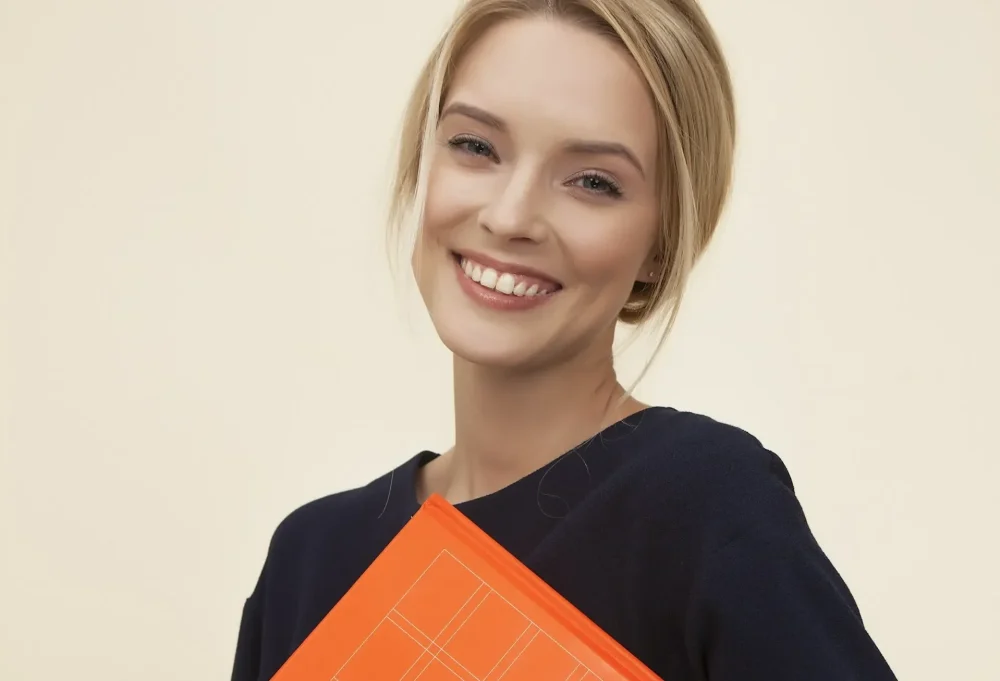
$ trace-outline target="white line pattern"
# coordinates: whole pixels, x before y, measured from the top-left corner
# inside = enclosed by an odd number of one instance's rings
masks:
[[[430,656],[414,679],[416,681],[436,662],[462,681],[487,681],[531,629],[535,633],[495,680],[501,681],[535,640],[541,636],[558,646],[570,659],[574,667],[565,679],[575,678],[582,669],[585,678],[602,681],[599,676],[501,594],[491,587],[486,581],[448,550],[442,550],[429,564],[330,679],[330,681],[341,681],[340,676],[377,631],[386,624],[390,624],[416,643],[422,651],[401,676],[399,681],[408,677],[419,662]],[[498,597],[528,623],[482,679],[477,677],[445,649],[472,618],[485,601],[494,596]],[[399,610],[399,606],[442,557],[447,557],[469,572],[478,582],[475,588],[436,635],[432,637],[418,627]],[[438,643],[436,639],[446,632],[455,620],[480,593],[485,589],[486,593],[443,643]],[[397,618],[421,635],[428,643],[420,641],[397,622]],[[458,667],[467,677],[459,674],[453,667]]]

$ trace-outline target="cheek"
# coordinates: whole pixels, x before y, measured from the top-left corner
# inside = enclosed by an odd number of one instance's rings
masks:
[[[618,295],[621,291],[630,291],[640,267],[648,253],[648,245],[651,241],[652,233],[651,222],[644,214],[641,218],[634,216],[592,220],[585,226],[577,221],[577,229],[563,241],[570,253],[577,275],[584,283],[596,287],[608,287]]]
[[[432,168],[428,178],[428,192],[422,222],[423,230],[432,236],[442,236],[476,216],[481,202],[479,198],[484,190],[482,177],[478,179],[468,173],[445,163],[437,163]]]

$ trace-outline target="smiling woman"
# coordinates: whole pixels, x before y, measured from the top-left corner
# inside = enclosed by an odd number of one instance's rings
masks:
[[[612,352],[616,323],[661,324],[668,331],[692,269],[711,239],[729,189],[734,140],[734,109],[728,71],[711,28],[694,0],[473,0],[465,5],[423,69],[407,111],[392,209],[393,235],[412,217],[418,228],[412,258],[414,275],[433,325],[454,356],[455,441],[446,453],[423,451],[364,488],[332,495],[295,510],[277,529],[256,590],[246,603],[233,680],[269,679],[430,495],[442,495],[663,678],[675,681],[889,680],[894,676],[865,630],[852,595],[810,533],[782,460],[744,431],[699,415],[639,403],[617,381]]]
[[[606,353],[614,324],[635,291],[634,303],[652,310],[655,304],[647,291],[670,267],[654,260],[668,241],[676,242],[667,226],[677,222],[661,220],[656,169],[659,139],[656,108],[639,68],[626,49],[574,23],[539,18],[504,22],[485,31],[463,54],[447,84],[443,84],[442,110],[424,161],[428,169],[426,196],[414,259],[417,282],[440,337],[453,352],[475,363],[514,368],[554,363],[591,364]],[[530,267],[562,286],[546,295],[546,306],[530,305],[531,316],[514,319],[479,312],[476,302],[488,299],[460,294],[476,288],[496,290],[496,285],[518,268]],[[500,269],[486,267],[476,287],[455,287],[454,255],[482,264],[492,258]]]

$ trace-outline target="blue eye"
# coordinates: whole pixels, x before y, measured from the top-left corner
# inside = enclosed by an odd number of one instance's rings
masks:
[[[602,174],[593,172],[589,172],[575,178],[570,182],[574,185],[594,194],[603,195],[615,198],[620,197],[622,193],[620,186],[611,178]]]
[[[467,135],[462,135],[451,139],[448,143],[451,147],[469,155],[490,158],[496,158],[496,154],[491,145],[483,139]]]

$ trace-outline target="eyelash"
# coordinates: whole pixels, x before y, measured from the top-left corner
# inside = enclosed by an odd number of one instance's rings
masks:
[[[574,185],[591,194],[617,199],[621,197],[623,193],[620,184],[607,174],[594,171],[587,171],[576,176],[569,181]],[[460,135],[448,140],[448,146],[460,152],[474,156],[485,157],[497,162],[499,158],[492,146],[486,140],[472,135]],[[576,184],[582,180],[592,180],[603,183],[608,189],[604,191],[589,189]],[[468,145],[480,145],[483,153],[478,153],[470,149]]]
[[[498,161],[499,159],[492,146],[485,139],[470,135],[459,135],[448,141],[449,146],[462,152],[476,156],[482,156],[493,160]],[[477,153],[469,149],[466,145],[471,145],[469,144],[480,145],[485,148],[487,153]]]
[[[622,190],[619,184],[611,177],[605,174],[594,171],[588,171],[573,178],[574,186],[580,186],[575,184],[581,180],[592,180],[603,183],[608,186],[606,191],[595,190],[584,187],[579,187],[590,193],[607,196],[613,198],[618,198],[622,196]]]

